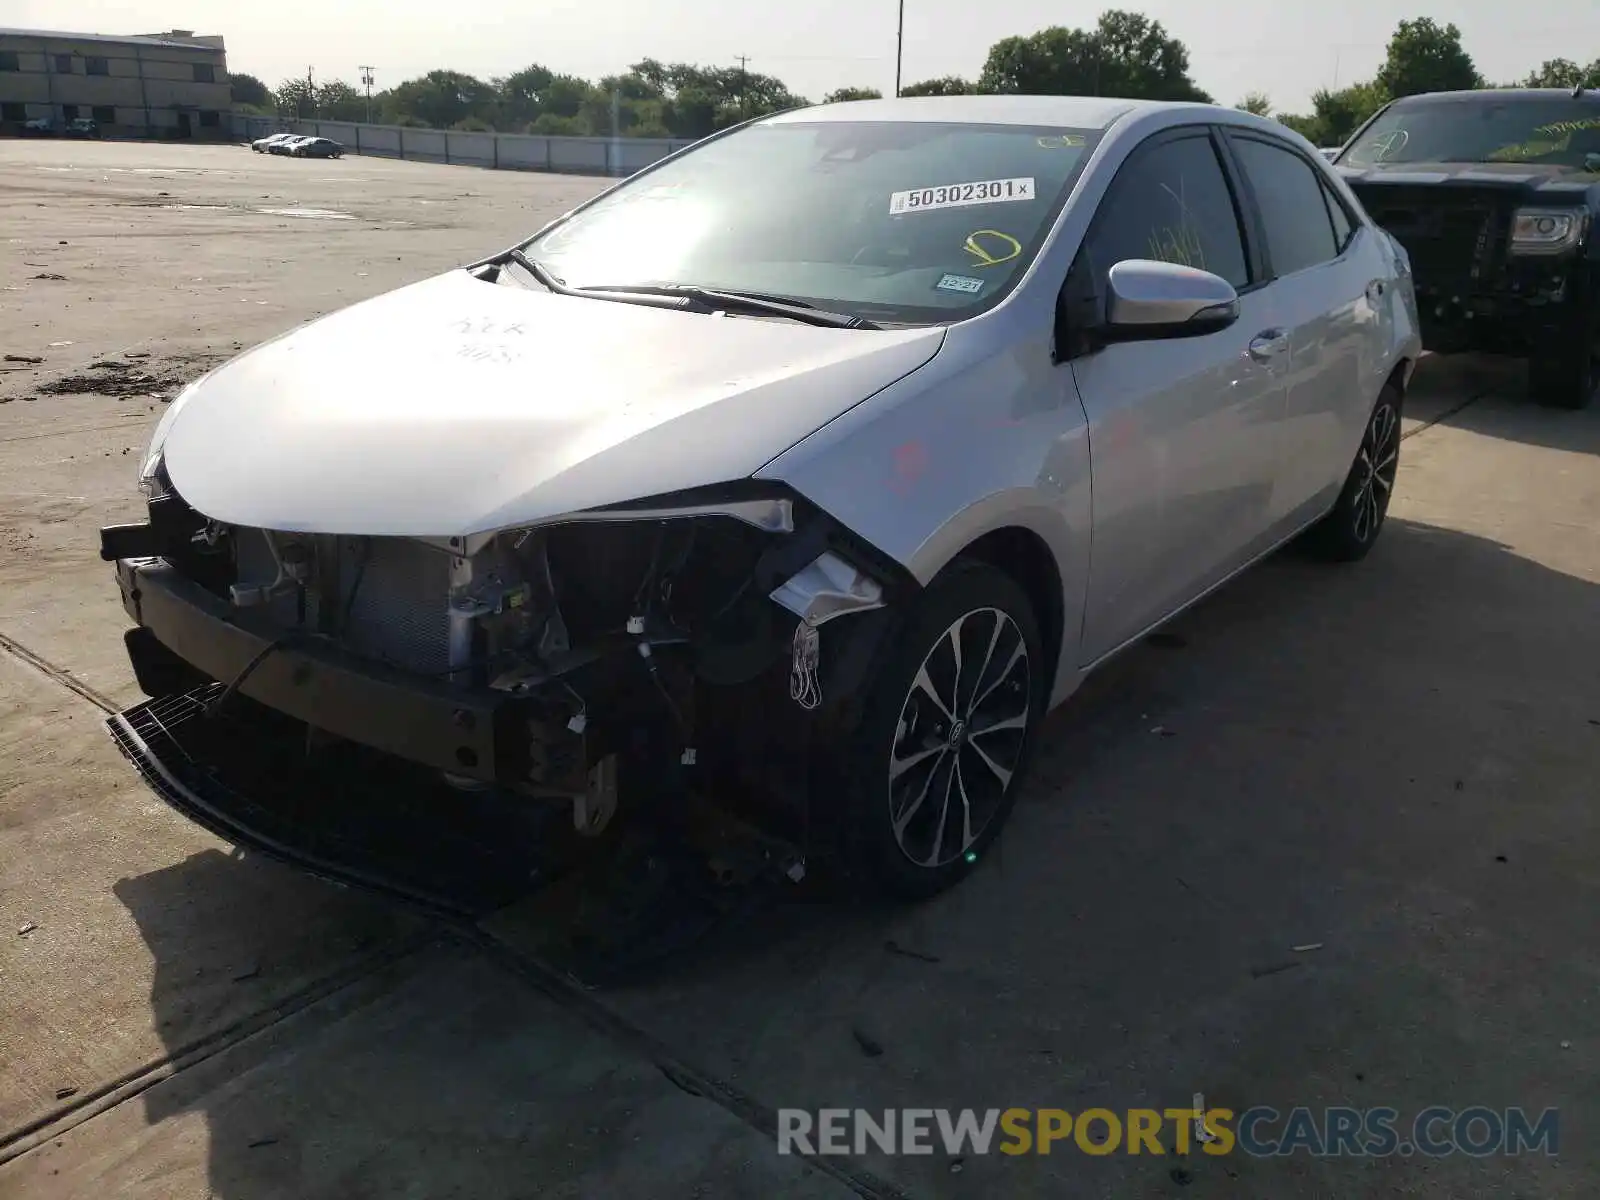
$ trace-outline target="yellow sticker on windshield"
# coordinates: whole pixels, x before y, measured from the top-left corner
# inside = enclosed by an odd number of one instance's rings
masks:
[[[1022,252],[1022,245],[1015,237],[997,230],[984,229],[973,232],[965,241],[963,249],[974,257],[973,267],[985,267],[998,265],[1018,258]]]
[[[1036,144],[1041,148],[1049,149],[1060,148],[1082,148],[1086,143],[1082,135],[1069,134],[1049,136],[1041,136],[1036,139]]]

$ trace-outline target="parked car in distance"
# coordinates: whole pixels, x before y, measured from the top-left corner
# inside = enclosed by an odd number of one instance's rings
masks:
[[[29,119],[23,123],[22,132],[24,136],[48,136],[54,132],[54,123],[50,116]]]
[[[1488,89],[1480,91],[1423,94],[1396,100],[1375,114],[1353,137],[1335,163],[1370,215],[1406,247],[1413,266],[1425,345],[1435,353],[1486,352],[1527,358],[1531,394],[1540,403],[1568,409],[1584,408],[1600,393],[1600,91],[1580,89]]]
[[[1338,156],[1341,147],[1321,147],[1317,152],[1330,162]]]
[[[65,132],[67,136],[98,138],[100,134],[99,126],[93,119],[80,117],[68,123]]]
[[[277,140],[270,141],[265,147],[265,151],[270,154],[287,155],[292,153],[293,147],[303,141],[308,139],[307,135],[294,134]]]
[[[286,132],[278,132],[253,140],[250,144],[252,151],[260,153],[266,152],[271,146],[283,141],[295,139],[303,135]]]
[[[686,789],[767,800],[868,880],[899,895],[924,896],[955,884],[984,859],[1017,797],[1040,721],[1100,665],[1294,537],[1328,560],[1360,560],[1378,539],[1397,477],[1402,399],[1421,348],[1406,259],[1311,144],[1276,122],[1214,105],[1012,95],[879,100],[794,109],[715,135],[605,191],[506,251],[338,311],[244,353],[183,390],[157,425],[139,476],[149,520],[102,530],[101,557],[115,563],[136,677],[151,696],[195,690],[211,714],[232,703],[241,723],[316,769],[308,731],[447,784],[569,807],[579,833],[599,832],[615,812],[654,813]],[[215,774],[157,754],[127,719],[113,718],[120,745],[191,812],[217,812]]]
[[[290,148],[291,155],[299,157],[338,158],[342,156],[344,149],[341,143],[322,137],[309,137],[296,142]]]

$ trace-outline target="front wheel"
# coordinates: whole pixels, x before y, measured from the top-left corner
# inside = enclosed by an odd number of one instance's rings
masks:
[[[875,889],[908,898],[927,897],[953,886],[970,872],[999,833],[1014,804],[1050,685],[1037,620],[1027,595],[1011,577],[984,563],[958,562],[921,594],[898,642],[875,681],[845,755],[842,795],[851,864]]]
[[[1384,387],[1371,414],[1358,451],[1333,509],[1307,533],[1306,544],[1316,555],[1331,561],[1347,562],[1359,560],[1369,552],[1382,529],[1396,481],[1400,449],[1402,395],[1398,387],[1391,382]]]

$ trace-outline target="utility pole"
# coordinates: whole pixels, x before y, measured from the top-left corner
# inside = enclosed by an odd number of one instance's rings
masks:
[[[372,112],[371,101],[375,67],[364,65],[359,67],[361,81],[365,87],[366,95],[366,123],[372,124]]]
[[[739,104],[741,116],[747,115],[747,93],[748,79],[747,64],[749,60],[748,56],[741,55],[736,57],[740,65],[739,92]]]
[[[895,90],[894,97],[899,98],[901,94],[905,0],[899,0],[898,9]]]
[[[316,120],[318,110],[312,65],[308,65],[306,97],[311,106],[311,117]]]

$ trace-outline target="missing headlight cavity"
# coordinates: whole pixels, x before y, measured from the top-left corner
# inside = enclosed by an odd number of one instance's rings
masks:
[[[364,731],[383,722],[386,741],[461,789],[494,785],[570,805],[578,832],[598,835],[617,806],[667,812],[685,789],[728,791],[765,801],[782,792],[780,808],[800,807],[813,730],[859,686],[883,626],[873,618],[894,607],[904,581],[824,517],[795,503],[740,501],[676,511],[643,503],[554,523],[483,536],[433,540],[300,534],[211,524],[194,513],[168,525],[172,564],[228,604],[230,624],[271,639],[293,630],[295,653],[252,676],[245,690],[257,700],[290,710],[317,693],[320,666],[295,656],[333,654],[387,675],[400,687],[462,698],[414,738],[396,739],[395,724],[424,720],[410,699],[366,713],[339,712],[337,735],[384,745]],[[159,503],[183,507],[175,494]]]

